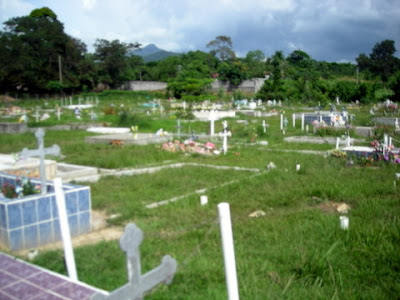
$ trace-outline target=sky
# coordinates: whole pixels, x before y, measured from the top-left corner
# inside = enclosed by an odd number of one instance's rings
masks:
[[[332,62],[354,62],[360,53],[370,54],[375,44],[387,39],[394,40],[397,51],[395,55],[399,58],[400,46],[400,0],[210,0],[26,0],[0,0],[0,23],[14,17],[27,15],[35,8],[48,7],[54,11],[64,26],[66,33],[83,41],[87,45],[89,53],[94,51],[93,45],[97,38],[111,40],[117,39],[123,42],[138,42],[143,46],[152,43],[165,50],[183,53],[198,50],[208,52],[207,43],[222,35],[230,37],[233,43],[233,49],[239,57],[245,57],[249,51],[260,50],[268,57],[281,49],[286,57],[295,50],[302,50],[316,60]]]

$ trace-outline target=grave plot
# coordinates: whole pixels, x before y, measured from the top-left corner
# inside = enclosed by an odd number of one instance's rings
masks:
[[[139,212],[144,212],[146,205],[184,195],[189,195],[195,192],[204,189],[216,187],[233,180],[238,180],[247,178],[255,173],[250,171],[227,169],[229,170],[214,169],[206,165],[204,166],[187,166],[177,169],[165,169],[153,174],[145,174],[138,176],[124,176],[118,177],[110,176],[102,179],[97,183],[91,185],[92,192],[94,196],[95,209],[105,209],[111,213],[120,214],[122,219],[128,219],[134,217]],[[97,193],[98,188],[104,189],[105,187],[112,192],[106,195],[101,195]]]
[[[35,194],[19,198],[6,198],[4,194],[0,199],[0,244],[4,247],[13,251],[32,248],[54,242],[61,239],[59,220],[55,199],[54,187],[51,182],[47,182],[47,192],[44,194]],[[86,233],[90,231],[91,213],[90,187],[66,184],[62,186],[65,192],[67,212],[71,233],[74,236]],[[16,186],[17,177],[12,175],[0,174],[0,186],[4,187],[5,185]],[[37,185],[42,182],[38,180],[32,179],[32,184]]]

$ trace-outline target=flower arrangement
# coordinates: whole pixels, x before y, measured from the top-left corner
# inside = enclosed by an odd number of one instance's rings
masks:
[[[17,182],[16,186],[15,186],[8,182],[4,183],[1,189],[2,194],[7,198],[15,198],[20,197],[37,194],[41,191],[40,185],[35,185],[27,178],[23,178],[22,180],[18,178],[16,182]]]
[[[11,184],[7,182],[5,183],[4,183],[1,189],[2,194],[7,198],[15,198],[17,197],[17,193],[14,185]]]

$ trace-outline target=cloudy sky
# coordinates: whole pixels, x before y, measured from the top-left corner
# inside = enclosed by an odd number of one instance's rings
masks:
[[[46,0],[0,0],[0,22],[2,23],[12,17],[28,15],[31,10],[46,6],[53,10],[64,25],[67,33],[85,42],[91,53],[96,38],[111,40],[118,39],[124,42],[138,42],[144,45],[152,43],[163,49],[178,52],[186,52],[192,50],[208,51],[205,45],[219,35],[231,36],[234,50],[238,56],[245,56],[248,51],[261,50],[269,57],[277,50],[283,50],[285,56],[298,49],[306,52],[313,58],[319,60],[342,62],[354,62],[356,57],[361,53],[369,54],[375,44],[386,39],[394,40],[398,57],[400,50],[400,0],[239,0]]]

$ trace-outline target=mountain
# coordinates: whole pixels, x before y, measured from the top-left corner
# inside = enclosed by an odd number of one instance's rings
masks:
[[[171,56],[176,56],[181,54],[173,52],[172,52],[164,50],[159,48],[155,45],[154,44],[150,44],[140,49],[131,52],[132,55],[137,55],[142,57],[145,63],[153,61],[159,61]]]

